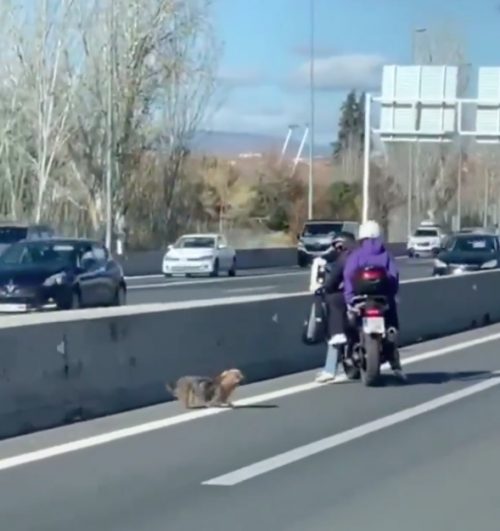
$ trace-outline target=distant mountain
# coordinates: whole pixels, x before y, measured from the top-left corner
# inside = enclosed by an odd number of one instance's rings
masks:
[[[197,153],[223,157],[235,157],[243,153],[265,153],[281,151],[285,138],[281,138],[269,135],[251,133],[212,131],[199,131],[195,136],[190,146],[193,152]],[[290,141],[287,150],[287,157],[295,157],[299,149],[300,141],[295,139]],[[323,145],[315,145],[315,156],[325,157],[331,155],[331,147]],[[308,145],[307,142],[301,157],[307,157],[308,151]]]

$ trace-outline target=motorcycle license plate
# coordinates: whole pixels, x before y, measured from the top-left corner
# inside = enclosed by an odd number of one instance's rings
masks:
[[[364,317],[363,320],[363,329],[364,333],[371,334],[385,334],[385,322],[383,317]]]

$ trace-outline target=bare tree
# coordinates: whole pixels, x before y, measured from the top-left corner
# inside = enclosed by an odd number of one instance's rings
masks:
[[[180,2],[173,0],[152,0],[146,3],[136,0],[115,0],[116,16],[113,39],[106,38],[106,14],[102,8],[102,3],[95,0],[81,9],[83,60],[86,72],[78,97],[78,103],[73,121],[73,135],[69,146],[75,182],[88,209],[91,222],[95,230],[104,220],[104,176],[107,137],[105,123],[107,110],[105,93],[110,71],[114,78],[114,138],[113,151],[117,169],[113,186],[113,206],[120,211],[127,210],[133,193],[136,198],[138,190],[133,181],[143,153],[152,150],[162,154],[156,160],[163,173],[162,190],[157,192],[164,197],[163,224],[167,226],[171,219],[182,165],[188,156],[187,143],[203,117],[214,88],[217,48],[209,18],[210,4],[207,0]],[[114,65],[107,63],[108,47],[114,45]]]
[[[371,201],[370,208],[371,210],[370,215],[379,221],[386,238],[390,238],[390,223],[393,212],[404,204],[404,197],[399,180],[394,175],[391,171],[391,168],[386,165],[382,159],[371,163],[370,174],[370,195]]]
[[[220,51],[220,47],[215,37],[209,16],[211,0],[195,0],[178,5],[171,22],[170,32],[171,38],[167,39],[163,47],[154,57],[157,73],[161,79],[168,79],[158,92],[155,104],[160,111],[155,137],[161,139],[161,149],[168,153],[169,162],[164,166],[163,193],[166,226],[171,221],[175,200],[183,165],[189,152],[189,144],[195,132],[205,118],[216,89],[216,73]]]
[[[416,180],[417,208],[420,214],[426,213],[428,217],[434,219],[447,213],[447,209],[456,194],[458,181],[457,176],[459,152],[464,149],[459,138],[439,145],[434,144],[418,145],[413,149],[414,161],[414,173]],[[459,97],[463,97],[467,92],[470,81],[470,65],[467,60],[463,37],[459,29],[447,23],[442,25],[427,29],[419,54],[423,64],[450,65],[458,66],[459,71],[457,92]]]
[[[177,225],[176,217],[203,215],[201,211],[191,208],[195,201],[186,199],[183,194],[198,194],[202,185],[200,178],[189,179],[186,173],[191,138],[204,120],[216,88],[215,77],[221,50],[211,20],[211,1],[142,0],[41,0],[34,4],[25,0],[2,0],[0,11],[0,216],[25,217],[39,220],[50,215],[53,222],[80,233],[99,231],[105,218],[105,179],[107,143],[112,140],[111,150],[114,163],[113,208],[118,215],[126,214],[148,226],[143,231],[166,235],[169,224]],[[108,135],[106,88],[113,80],[112,137]],[[155,207],[145,221],[141,201]],[[141,187],[143,170],[148,172],[147,186]],[[108,25],[111,4],[116,14],[112,23]]]
[[[48,189],[58,164],[58,158],[68,138],[68,118],[72,108],[74,92],[77,86],[77,77],[70,72],[69,65],[74,35],[73,0],[61,0],[57,2],[41,0],[36,5],[36,19],[33,32],[19,31],[16,49],[22,73],[26,97],[24,108],[29,120],[33,125],[33,144],[27,148],[34,170],[33,174],[37,184],[33,216],[36,221],[40,221],[50,201],[45,201]]]
[[[1,81],[0,88],[0,207],[1,215],[10,218],[22,218],[29,207],[29,193],[30,187],[28,165],[25,148],[26,140],[29,136],[24,111],[24,91],[22,75],[14,44],[16,43],[19,12],[12,1],[7,0],[0,5],[0,77]]]
[[[361,181],[363,174],[363,162],[362,153],[363,149],[361,141],[358,136],[352,134],[347,149],[343,150],[334,162],[334,170],[336,177],[338,180],[349,183],[357,183]]]
[[[222,232],[226,229],[224,224],[248,219],[257,192],[249,184],[244,182],[235,166],[231,161],[227,162],[214,159],[205,162],[201,167],[202,179],[204,185],[201,197],[206,212],[210,220],[218,221],[218,230]]]
[[[472,169],[473,177],[463,192],[463,200],[467,212],[476,216],[485,226],[493,223],[498,224],[500,220],[500,152],[497,145],[488,145],[478,146],[476,145],[471,157],[474,162]]]

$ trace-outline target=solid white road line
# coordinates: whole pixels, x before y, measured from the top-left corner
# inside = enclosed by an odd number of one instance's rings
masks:
[[[144,280],[150,280],[165,279],[164,275],[160,274],[152,274],[150,275],[139,275],[125,276],[125,281]],[[395,259],[399,261],[410,261],[407,256],[396,256]],[[301,274],[309,273],[309,269],[294,271],[295,274]],[[420,259],[419,263],[425,264],[432,263],[432,259],[427,260],[425,259]],[[248,275],[249,278],[253,278],[257,277],[262,276],[257,273]],[[282,276],[282,274],[270,273],[273,275],[277,275]],[[259,267],[254,270],[259,271]],[[262,268],[265,269],[273,269],[272,268]],[[297,266],[289,266],[293,268]],[[253,271],[251,270],[244,270],[247,271]],[[238,277],[241,278],[246,278],[244,277]],[[283,273],[286,275],[287,273]]]
[[[152,274],[150,275],[139,275],[125,276],[125,280],[129,281],[132,280],[140,280],[159,279],[163,279],[165,275],[159,274]]]
[[[144,280],[163,279],[165,275],[159,274],[152,274],[148,275],[137,275],[125,276],[126,281],[135,280]],[[396,260],[401,260],[410,261],[410,259],[405,255],[395,257]],[[422,263],[431,263],[433,259],[418,259]],[[273,269],[271,268],[264,268],[262,269]],[[257,267],[256,270],[260,270]],[[297,267],[295,266],[289,266],[292,267]]]
[[[490,378],[479,383],[389,415],[348,430],[260,461],[231,472],[203,482],[202,485],[217,486],[233,486],[302,460],[325,451],[330,450],[350,442],[432,411],[494,387],[500,385],[500,378]],[[492,372],[492,376],[500,376],[500,370]]]
[[[166,428],[187,422],[227,412],[233,410],[222,408],[212,408],[194,411],[113,431],[26,453],[11,457],[0,459],[0,470],[7,469],[65,454],[97,446],[130,437]],[[407,365],[442,356],[500,339],[500,332],[486,336],[458,343],[403,359],[402,364]],[[321,383],[309,382],[235,401],[235,406],[244,406],[262,403],[322,387]],[[341,375],[336,381],[346,381],[345,377]]]
[[[255,286],[243,288],[224,289],[224,293],[246,293],[260,291],[267,291],[278,288],[278,286],[273,285],[269,285],[267,286]]]
[[[278,277],[282,278],[287,277],[305,275],[304,271],[292,271],[294,272],[261,274],[236,277],[212,279],[204,279],[181,281],[175,281],[151,284],[128,285],[127,290],[137,290],[167,288],[188,285],[198,285],[219,283],[240,281],[261,279],[274,278]]]

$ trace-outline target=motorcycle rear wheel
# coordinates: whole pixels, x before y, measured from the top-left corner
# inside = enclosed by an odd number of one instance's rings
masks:
[[[364,338],[364,345],[365,353],[363,367],[360,375],[365,386],[370,387],[374,386],[378,383],[380,376],[380,370],[381,348],[380,341],[376,338],[367,335]]]

